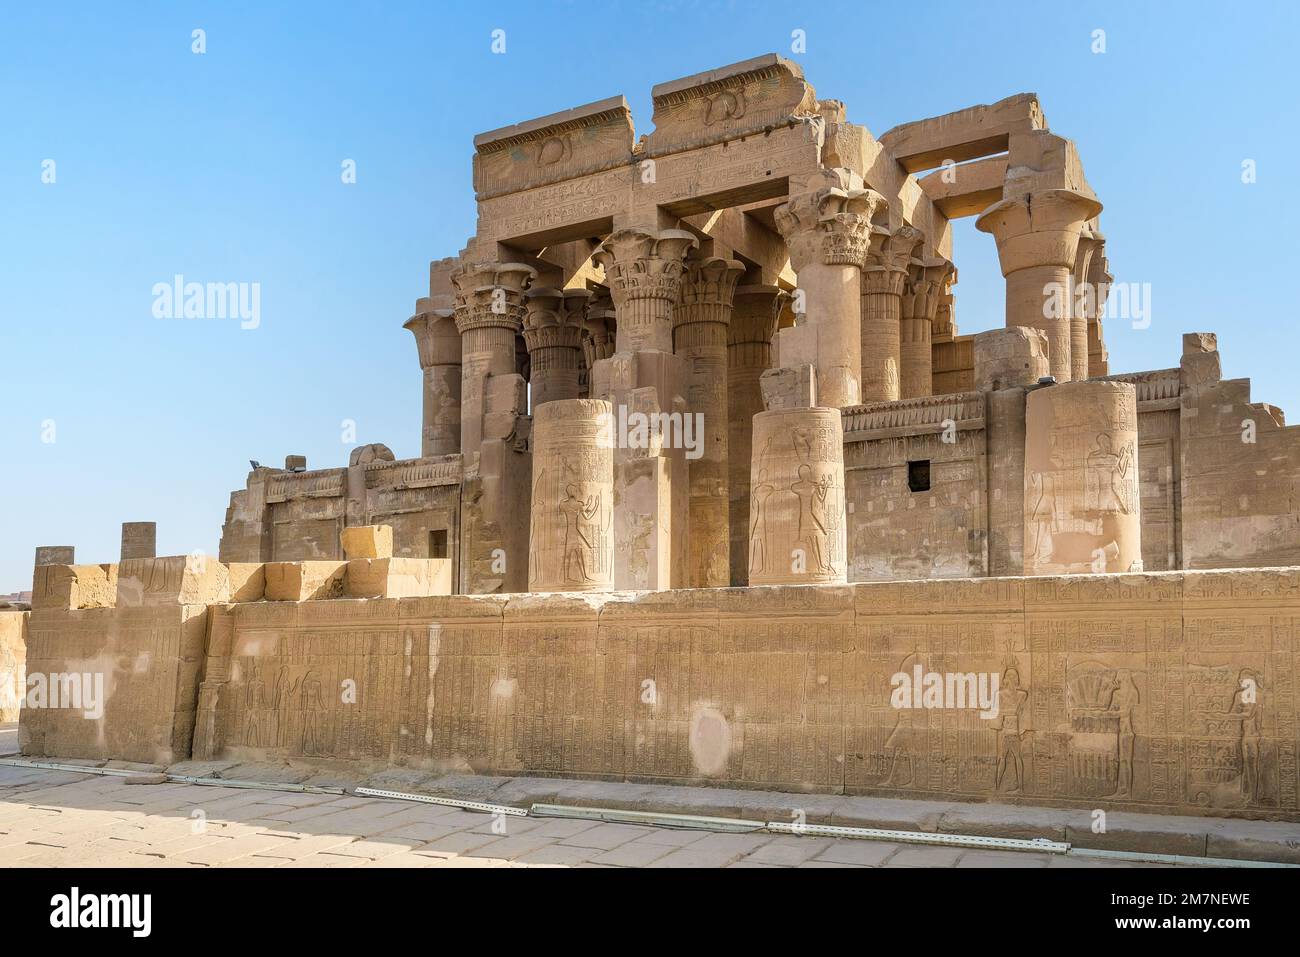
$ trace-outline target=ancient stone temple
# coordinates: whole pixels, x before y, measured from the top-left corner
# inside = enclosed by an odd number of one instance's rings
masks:
[[[1112,374],[1103,334],[1111,285],[1101,210],[1074,143],[1050,129],[1036,95],[1023,94],[871,134],[836,100],[819,97],[795,63],[770,54],[654,87],[653,131],[638,138],[622,95],[478,135],[473,142],[478,229],[458,255],[436,260],[410,319],[422,381],[420,457],[399,461],[383,444],[356,448],[346,466],[255,468],[229,501],[217,562],[152,557],[153,529],[124,536],[122,565],[42,564],[35,580],[28,665],[54,668],[107,630],[122,656],[152,647],[152,671],[121,671],[131,694],[108,704],[108,732],[82,733],[46,711],[23,721],[28,753],[161,757],[344,758],[368,763],[704,781],[794,789],[1009,798],[1068,804],[1194,808],[1300,820],[1300,569],[1300,488],[1300,431],[1250,395],[1249,380],[1222,380],[1214,334],[1191,332],[1168,368]],[[951,222],[970,215],[996,246],[1007,289],[1004,328],[960,335]],[[891,676],[916,670],[994,675],[998,716],[891,707]],[[360,702],[337,703],[343,681],[362,688]]]

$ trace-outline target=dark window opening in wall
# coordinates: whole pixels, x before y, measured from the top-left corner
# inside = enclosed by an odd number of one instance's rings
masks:
[[[930,460],[920,460],[908,462],[908,484],[910,491],[915,492],[929,491],[931,487],[930,474]]]
[[[445,529],[429,531],[429,558],[448,558],[448,531]]]

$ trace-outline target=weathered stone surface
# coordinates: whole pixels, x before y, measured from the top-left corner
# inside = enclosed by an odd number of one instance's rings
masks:
[[[229,600],[229,573],[225,565],[200,554],[195,555],[137,559],[122,561],[117,567],[116,605],[121,608],[148,607],[167,605],[207,605]]]
[[[1046,333],[1030,327],[1011,327],[979,333],[974,336],[975,362],[975,388],[980,392],[1033,386],[1050,374]]]
[[[204,606],[172,604],[147,607],[33,611],[29,627],[27,676],[42,675],[49,690],[45,707],[24,707],[20,721],[20,744],[23,755],[65,758],[112,759],[164,765],[189,757],[208,612]],[[57,707],[53,689],[59,687]]]
[[[345,528],[342,533],[341,544],[346,560],[358,559],[391,558],[393,554],[393,531],[390,525],[369,525]]]
[[[27,611],[0,609],[0,722],[14,722],[19,720],[20,708],[25,695],[25,670],[27,635],[27,624],[31,613]]]
[[[263,600],[265,596],[266,582],[265,564],[261,563],[231,563],[226,566],[229,577],[229,601],[234,602],[250,602]]]
[[[113,564],[97,565],[59,565],[47,564],[36,567],[32,599],[32,609],[78,609],[112,607],[117,603],[117,588],[118,566]]]
[[[451,563],[445,559],[386,558],[355,558],[348,561],[345,576],[345,594],[351,598],[399,598],[452,594]]]
[[[265,564],[265,600],[270,601],[301,601],[342,597],[345,592],[345,576],[348,563],[337,561],[307,561],[303,562],[273,562]]]
[[[121,539],[121,552],[120,556],[122,560],[145,558],[154,558],[156,554],[156,522],[128,522],[122,524]]]

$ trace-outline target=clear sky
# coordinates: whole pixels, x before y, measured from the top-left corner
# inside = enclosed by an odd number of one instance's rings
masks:
[[[312,468],[345,465],[351,445],[383,441],[400,457],[419,455],[421,377],[413,337],[401,327],[427,286],[428,261],[457,253],[476,226],[470,163],[473,134],[623,92],[631,103],[639,134],[651,130],[651,85],[771,51],[796,59],[821,97],[844,100],[849,118],[879,134],[898,124],[1027,91],[1038,92],[1053,130],[1076,141],[1099,199],[1115,279],[1151,284],[1152,324],[1143,330],[1115,320],[1106,327],[1113,372],[1176,366],[1183,331],[1217,331],[1227,377],[1252,377],[1255,397],[1300,414],[1292,282],[1297,269],[1297,4],[1101,3],[573,2],[55,3],[0,5],[0,593],[29,587],[34,546],[74,543],[80,562],[116,561],[121,521],[157,520],[159,554],[215,553],[229,491],[242,485],[251,459],[278,466],[286,453],[306,453]],[[964,334],[1002,325],[1002,285],[992,241],[963,219],[955,230],[957,324]],[[260,325],[155,318],[153,288],[179,274],[192,281],[260,284]],[[806,31],[806,53],[791,53],[793,30]],[[492,30],[505,30],[505,54],[492,53]],[[1255,160],[1257,182],[1242,183],[1242,162]],[[342,163],[356,161],[356,184],[342,183]],[[194,29],[206,31],[206,53],[192,53]],[[1105,53],[1092,53],[1097,29],[1105,30]],[[356,422],[355,442],[344,441],[343,420]]]

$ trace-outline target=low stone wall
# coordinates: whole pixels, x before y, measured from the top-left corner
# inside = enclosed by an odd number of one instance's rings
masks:
[[[194,757],[231,760],[340,759],[362,768],[390,766],[497,773],[589,776],[826,792],[1007,801],[1092,808],[1127,808],[1300,820],[1297,670],[1300,666],[1300,568],[1235,571],[932,581],[589,595],[462,596],[220,604],[208,608],[207,652],[194,732]],[[971,707],[895,708],[893,675],[915,676],[967,673],[997,685],[995,718]],[[91,657],[117,616],[145,611],[103,609],[32,618],[32,654],[51,641]],[[157,740],[157,720],[139,706],[115,711],[111,699],[100,742],[102,756],[142,758],[118,744]],[[159,653],[139,660],[149,681],[167,681],[177,668]],[[54,734],[47,712],[43,754],[57,754],[71,735]],[[122,620],[115,634],[139,633]]]

